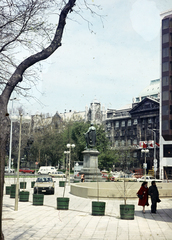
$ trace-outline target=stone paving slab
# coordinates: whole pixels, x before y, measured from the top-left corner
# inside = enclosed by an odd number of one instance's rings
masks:
[[[30,191],[29,202],[18,202],[18,211],[14,211],[14,206],[15,200],[10,198],[9,195],[4,195],[3,206],[3,232],[6,240],[24,240],[28,239],[37,240],[55,240],[53,239],[62,240],[115,240],[172,240],[172,198],[163,198],[161,203],[158,204],[158,209],[157,214],[150,214],[150,206],[146,208],[146,214],[143,214],[141,207],[137,205],[139,199],[129,199],[126,203],[135,205],[135,216],[134,220],[121,220],[120,217],[119,208],[120,204],[123,204],[123,200],[116,199],[104,200],[106,204],[105,216],[92,216],[91,211],[92,201],[96,201],[98,199],[87,199],[75,196],[70,193],[70,187],[67,185],[65,192],[65,196],[70,198],[69,210],[57,210],[56,198],[63,195],[63,188],[58,186],[59,179],[56,179],[56,187],[54,195],[44,195],[44,206],[32,206],[32,197],[33,190],[28,183],[27,191]],[[10,181],[6,181],[6,185],[9,185]]]

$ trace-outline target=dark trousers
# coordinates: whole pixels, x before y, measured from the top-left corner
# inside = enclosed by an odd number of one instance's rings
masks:
[[[157,201],[153,199],[151,199],[152,203],[151,207],[151,211],[152,213],[156,213],[157,203]]]

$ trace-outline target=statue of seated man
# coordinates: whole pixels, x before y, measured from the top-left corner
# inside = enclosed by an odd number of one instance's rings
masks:
[[[86,141],[86,148],[90,148],[89,147],[93,148],[96,144],[96,129],[91,122],[91,125],[86,133],[84,133]]]

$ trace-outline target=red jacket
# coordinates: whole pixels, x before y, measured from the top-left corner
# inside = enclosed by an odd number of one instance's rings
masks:
[[[137,194],[142,195],[143,195],[143,198],[141,199],[139,199],[138,205],[143,206],[148,205],[146,206],[150,205],[148,203],[148,188],[146,188],[143,186],[141,186],[141,187],[137,193]]]

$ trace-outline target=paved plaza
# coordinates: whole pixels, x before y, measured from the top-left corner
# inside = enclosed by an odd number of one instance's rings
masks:
[[[14,206],[15,200],[8,195],[4,194],[3,207],[3,232],[6,240],[25,240],[29,239],[36,240],[51,240],[55,239],[60,240],[89,240],[93,239],[102,240],[166,240],[172,240],[172,198],[161,198],[162,202],[158,204],[158,209],[157,214],[150,214],[150,205],[146,210],[146,214],[142,214],[141,207],[137,205],[138,199],[127,200],[127,204],[135,204],[135,216],[134,220],[121,220],[120,217],[119,208],[120,204],[123,204],[123,200],[115,199],[105,199],[106,205],[105,216],[91,216],[92,208],[92,201],[98,199],[87,199],[74,196],[70,194],[70,187],[67,185],[65,192],[65,196],[70,198],[69,210],[57,210],[57,205],[56,201],[57,197],[62,197],[64,188],[59,186],[59,179],[55,179],[56,183],[55,195],[44,195],[44,206],[36,206],[32,205],[32,196],[33,190],[31,187],[31,181],[35,181],[32,179],[27,179],[27,191],[30,191],[29,202],[18,202],[18,211],[14,211]],[[14,183],[14,179],[6,179],[5,186],[9,186]]]

